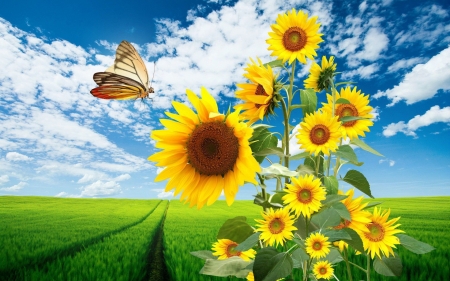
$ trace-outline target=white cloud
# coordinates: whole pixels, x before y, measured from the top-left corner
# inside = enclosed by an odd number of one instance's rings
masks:
[[[121,190],[120,184],[114,181],[106,181],[108,182],[101,181],[97,181],[89,185],[82,188],[81,196],[97,197],[98,196],[109,196],[118,194],[122,191]]]
[[[375,73],[379,70],[380,67],[378,63],[373,63],[373,64],[357,67],[359,68],[349,71],[345,72],[342,76],[344,80],[345,79],[355,77],[359,77],[366,80],[373,78]]]
[[[390,167],[394,166],[396,162],[394,160],[386,159],[381,159],[380,161],[379,159],[379,164],[381,164],[385,162],[386,162],[388,163]]]
[[[380,58],[382,52],[387,49],[388,44],[389,40],[386,34],[378,27],[371,27],[367,32],[363,41],[364,45],[363,50],[355,54],[355,58],[360,59],[358,60],[375,61]]]
[[[65,197],[69,194],[66,192],[61,192],[57,194],[56,193],[55,197]]]
[[[27,156],[16,152],[8,152],[6,155],[6,159],[9,161],[29,161],[33,159],[33,158]]]
[[[151,190],[158,193],[157,196],[159,198],[167,198],[172,197],[174,196],[174,192],[165,192],[164,189],[153,189]]]
[[[14,185],[10,187],[4,188],[0,188],[0,190],[6,191],[9,192],[16,192],[24,188],[27,184],[26,182],[21,182],[18,184]]]
[[[413,58],[407,59],[401,59],[397,61],[388,67],[387,72],[389,73],[396,72],[396,71],[404,69],[409,68],[418,64],[421,63],[425,62],[426,60],[425,58],[417,57]]]
[[[0,185],[5,183],[9,181],[9,176],[7,175],[3,175],[1,176],[0,177]]]
[[[391,106],[404,99],[407,104],[411,104],[431,98],[437,94],[437,91],[441,89],[445,91],[450,90],[450,47],[448,47],[438,54],[432,57],[429,61],[424,64],[418,64],[408,73],[404,77],[402,81],[391,89],[384,91],[385,92],[380,91],[372,97],[378,98],[385,96],[392,101],[388,106]]]
[[[435,123],[442,122],[450,123],[450,107],[441,108],[437,105],[432,107],[423,115],[417,115],[406,123],[403,121],[396,123],[392,123],[385,127],[383,127],[383,136],[390,137],[395,135],[399,132],[403,133],[409,136],[417,137],[416,133],[415,131],[422,127],[425,127]]]
[[[122,181],[130,179],[132,177],[128,174],[123,174],[113,179],[113,181]]]

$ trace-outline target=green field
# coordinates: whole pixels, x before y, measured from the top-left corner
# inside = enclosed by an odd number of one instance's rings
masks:
[[[242,215],[246,216],[249,223],[255,226],[254,219],[260,217],[260,209],[250,201],[237,201],[229,208],[224,201],[219,201],[211,206],[198,210],[184,205],[178,201],[111,199],[71,199],[40,197],[13,197],[5,196],[0,199],[0,280],[166,280],[152,269],[151,260],[156,259],[155,247],[157,240],[156,235],[164,223],[162,241],[165,262],[170,280],[244,280],[235,278],[217,278],[197,274],[203,265],[203,261],[189,254],[193,251],[208,250],[216,240],[217,231],[227,219]],[[415,198],[377,199],[372,201],[383,202],[382,208],[391,208],[391,218],[401,216],[400,227],[406,234],[435,247],[433,252],[423,255],[418,255],[408,252],[400,246],[398,251],[403,261],[403,274],[401,278],[384,277],[374,274],[371,280],[440,280],[449,280],[450,248],[450,197],[421,197]],[[342,262],[335,269],[340,280],[347,280],[347,274]],[[366,277],[355,268],[353,274],[355,280],[362,280]],[[353,258],[359,265],[366,265],[358,256]]]

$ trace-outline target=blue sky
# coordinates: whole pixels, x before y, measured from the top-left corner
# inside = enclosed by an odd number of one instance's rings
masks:
[[[186,87],[198,93],[201,86],[205,86],[217,99],[222,110],[238,102],[233,97],[236,83],[244,82],[243,69],[249,58],[259,56],[265,63],[272,60],[265,41],[277,15],[294,7],[319,17],[324,40],[317,57],[335,55],[342,80],[356,81],[359,89],[371,96],[370,106],[374,107],[375,123],[364,141],[383,154],[384,159],[357,149],[358,159],[366,164],[356,168],[368,178],[374,197],[450,195],[450,126],[450,4],[446,1],[277,1],[273,0],[209,1],[48,1],[41,2],[16,0],[7,2],[0,11],[0,195],[34,195],[72,197],[170,198],[172,194],[163,192],[165,183],[154,183],[157,167],[145,159],[155,151],[149,136],[151,130],[162,128],[158,121],[169,108],[172,100],[185,101]],[[150,73],[157,62],[153,86],[156,92],[152,101],[145,105],[138,101],[107,101],[95,99],[88,91],[96,86],[92,78],[93,73],[103,71],[113,63],[115,50],[122,39],[132,42],[145,60]],[[251,199],[256,190],[252,185],[246,185],[240,188],[237,199]],[[301,87],[311,63],[301,68],[297,81]],[[278,130],[279,119],[273,118],[268,122]],[[343,167],[342,174],[352,167]],[[342,184],[343,190],[350,187]]]

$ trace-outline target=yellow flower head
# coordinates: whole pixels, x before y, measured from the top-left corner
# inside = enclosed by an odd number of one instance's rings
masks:
[[[237,110],[243,110],[241,117],[251,123],[261,120],[270,114],[274,114],[274,109],[278,104],[275,97],[276,97],[277,93],[281,87],[277,82],[272,70],[270,66],[265,67],[259,58],[257,58],[258,62],[257,63],[251,59],[252,63],[247,66],[244,76],[253,83],[241,84],[236,84],[240,89],[236,91],[236,97],[244,101],[245,103],[236,105],[234,108]]]
[[[367,205],[369,203],[362,203],[363,196],[353,199],[354,193],[354,189],[350,189],[344,194],[348,196],[347,198],[341,201],[345,206],[348,211],[349,211],[351,219],[350,221],[346,220],[339,225],[334,228],[337,229],[341,229],[347,227],[352,229],[356,231],[361,231],[363,232],[368,230],[366,225],[371,222],[370,218],[371,216],[370,212],[363,210]],[[338,194],[343,195],[344,192],[339,189]]]
[[[294,216],[290,216],[288,209],[279,209],[275,211],[271,208],[267,212],[263,212],[262,215],[264,219],[260,220],[255,219],[255,221],[259,223],[258,228],[254,231],[261,232],[260,239],[264,241],[267,246],[273,246],[276,242],[277,246],[278,244],[284,245],[285,240],[290,240],[294,237],[292,231],[297,230],[296,226],[293,226],[294,222]]]
[[[310,74],[308,78],[304,82],[305,88],[311,88],[318,92],[328,89],[331,85],[330,81],[334,76],[336,70],[336,66],[337,66],[334,62],[334,58],[335,57],[331,56],[328,61],[324,55],[322,58],[322,62],[321,66],[314,62],[310,70]]]
[[[151,136],[156,142],[155,147],[162,150],[147,158],[151,161],[157,162],[156,166],[166,168],[155,177],[155,181],[169,180],[166,186],[166,192],[175,189],[174,195],[182,192],[180,199],[190,203],[191,207],[196,205],[199,209],[206,204],[210,205],[214,203],[223,191],[228,205],[232,205],[239,186],[243,185],[245,181],[257,184],[255,180],[255,174],[260,171],[260,166],[253,156],[248,140],[252,136],[253,130],[239,120],[239,112],[234,112],[226,116],[219,113],[217,103],[205,88],[201,88],[201,99],[191,91],[187,89],[187,97],[197,112],[192,111],[189,107],[181,103],[173,101],[173,105],[178,114],[165,112],[172,119],[159,119],[166,129],[153,131]]]
[[[276,57],[284,62],[289,61],[289,65],[296,59],[300,61],[301,63],[306,64],[306,57],[312,60],[318,55],[315,50],[319,48],[318,44],[323,41],[321,38],[322,34],[318,33],[320,24],[316,22],[317,16],[308,19],[308,14],[303,12],[293,9],[284,14],[279,14],[274,25],[270,25],[273,32],[269,32],[270,38],[266,41],[269,45],[268,50],[272,50],[271,55]]]
[[[306,251],[311,257],[312,258],[321,258],[326,256],[330,251],[330,247],[331,243],[329,242],[328,241],[328,237],[326,237],[322,234],[317,232],[312,234],[306,239],[305,243],[306,247]]]
[[[231,240],[227,239],[219,239],[218,241],[213,244],[212,250],[214,251],[213,255],[218,256],[218,260],[222,260],[227,259],[233,256],[237,256],[241,258],[246,261],[249,261],[250,259],[254,259],[256,252],[255,250],[251,249],[250,249],[246,251],[239,252],[241,251],[236,251],[235,249],[238,245],[237,243]]]
[[[308,218],[315,212],[316,212],[320,209],[322,205],[320,201],[324,200],[326,195],[326,191],[324,187],[322,187],[320,179],[314,179],[314,175],[306,175],[296,178],[292,177],[291,180],[292,184],[286,184],[286,190],[287,194],[283,196],[283,200],[289,210],[294,211],[296,216],[302,215]]]
[[[339,120],[343,117],[352,116],[366,118],[368,119],[355,120],[343,123],[342,125],[344,137],[348,137],[351,139],[365,136],[365,132],[370,132],[369,127],[373,125],[373,122],[369,119],[373,117],[371,113],[373,109],[369,104],[369,96],[362,94],[360,89],[358,92],[356,87],[351,88],[349,87],[341,88],[340,95],[337,91],[335,94],[336,101],[340,98],[346,99],[350,103],[344,103],[336,104],[335,111],[335,115],[339,116]],[[323,111],[332,114],[332,108],[333,100],[332,95],[327,94],[327,104],[323,103]]]
[[[316,154],[322,152],[326,155],[330,155],[330,150],[334,152],[337,150],[339,141],[342,136],[342,131],[340,127],[340,122],[338,122],[338,116],[333,117],[325,112],[317,111],[312,114],[308,114],[300,124],[300,127],[297,134],[298,142],[302,148],[312,154]]]
[[[314,274],[317,279],[321,279],[321,278],[329,280],[333,275],[334,270],[331,266],[331,264],[327,261],[319,261],[314,264],[313,271]]]
[[[371,222],[367,225],[368,231],[364,232],[358,231],[363,243],[364,248],[368,253],[372,259],[375,257],[375,253],[381,259],[380,251],[387,257],[394,254],[392,248],[396,248],[395,244],[396,245],[400,243],[399,239],[394,235],[400,233],[405,232],[396,228],[401,224],[394,225],[400,218],[400,217],[388,220],[390,214],[390,210],[386,210],[382,212],[375,206],[373,214],[371,218]]]

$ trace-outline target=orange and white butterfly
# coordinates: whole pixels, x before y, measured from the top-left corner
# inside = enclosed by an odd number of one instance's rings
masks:
[[[154,89],[148,84],[149,82],[147,69],[142,59],[134,47],[128,42],[124,40],[119,45],[117,49],[114,64],[103,72],[94,73],[93,78],[99,87],[93,89],[89,92],[94,96],[103,99],[113,99],[122,100],[143,98],[148,98],[150,93],[154,93]]]

